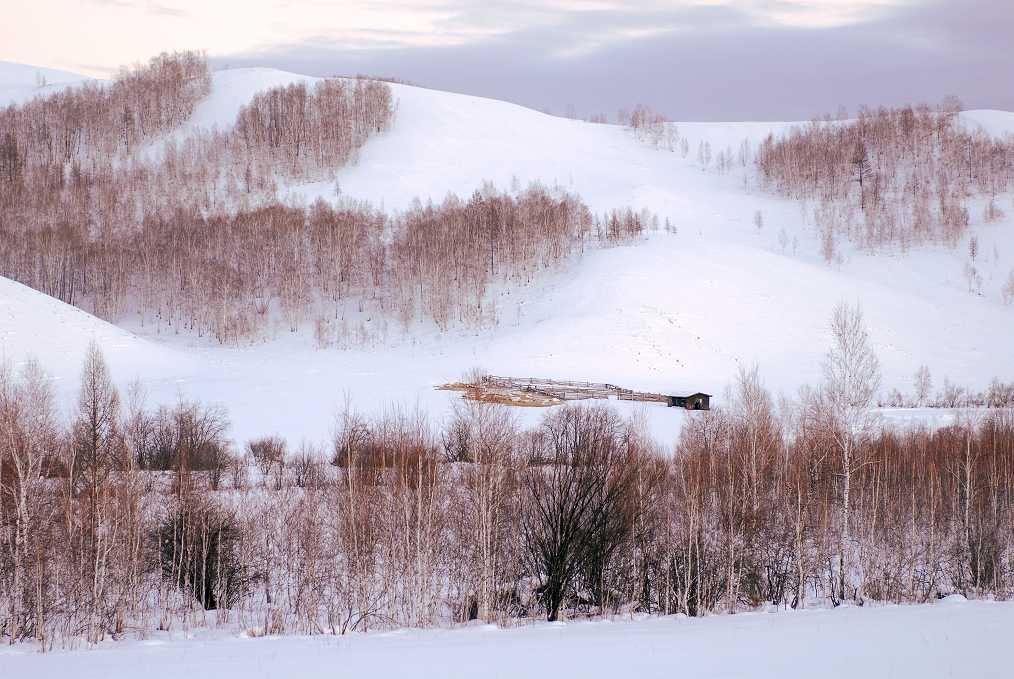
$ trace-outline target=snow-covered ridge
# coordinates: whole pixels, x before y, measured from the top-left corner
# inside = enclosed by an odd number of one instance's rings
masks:
[[[271,88],[299,83],[313,84],[323,79],[267,67],[250,67],[214,71],[212,95],[200,105],[188,123],[188,127],[225,128],[232,125],[240,108],[257,94]],[[93,78],[67,71],[0,60],[0,106],[21,103],[31,98],[85,82],[101,82]],[[738,144],[745,137],[757,142],[770,132],[779,132],[808,121],[753,121],[749,122],[673,122],[683,130],[707,138],[714,143]],[[1014,112],[988,109],[974,109],[961,112],[960,117],[965,124],[996,136],[1014,133]],[[397,94],[431,92],[444,99],[461,99],[524,110],[531,114],[550,118],[554,116],[496,99],[447,92],[397,83],[392,83]]]
[[[19,104],[38,96],[42,96],[59,91],[67,87],[91,80],[85,76],[64,71],[4,61],[0,61],[0,108],[12,104]]]

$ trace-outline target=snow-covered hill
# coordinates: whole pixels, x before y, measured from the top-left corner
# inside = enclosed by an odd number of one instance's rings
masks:
[[[276,431],[292,438],[324,439],[346,393],[360,409],[375,410],[390,406],[419,407],[441,418],[456,395],[432,389],[478,365],[493,373],[611,381],[628,387],[663,391],[702,390],[720,395],[742,365],[757,364],[768,386],[791,396],[801,384],[819,382],[821,359],[829,343],[827,323],[832,306],[841,299],[862,302],[884,370],[884,388],[910,389],[915,368],[927,364],[938,385],[946,378],[981,389],[992,377],[1014,380],[1014,309],[1001,306],[999,288],[1014,263],[1014,218],[985,226],[973,212],[973,231],[979,238],[983,296],[969,294],[962,273],[966,245],[874,254],[848,251],[841,265],[826,266],[798,204],[759,192],[740,167],[725,175],[701,168],[695,158],[699,142],[710,142],[714,153],[788,129],[789,123],[678,123],[692,150],[687,157],[640,143],[626,129],[553,117],[504,102],[394,84],[398,108],[393,129],[365,146],[357,163],[336,173],[341,194],[398,210],[418,199],[439,201],[449,192],[467,196],[487,179],[502,188],[537,181],[574,190],[595,212],[625,206],[648,209],[676,230],[649,234],[640,242],[591,253],[579,263],[532,287],[503,298],[501,327],[440,338],[426,334],[356,351],[316,350],[311,333],[279,336],[274,342],[248,348],[221,348],[133,328],[141,338],[8,281],[0,281],[0,351],[15,362],[33,353],[53,370],[66,403],[72,398],[81,354],[92,337],[104,345],[118,379],[124,384],[138,376],[154,401],[172,401],[182,395],[227,405],[237,440]],[[212,95],[197,109],[188,126],[228,126],[241,105],[263,88],[310,78],[268,69],[238,69],[215,73]],[[994,110],[963,113],[966,122],[996,134],[1014,131],[1014,114]],[[684,415],[663,407],[641,406],[658,437],[671,440]],[[335,198],[335,181],[287,187],[292,199]],[[757,210],[764,215],[762,230],[752,224]],[[1013,215],[1009,196],[1004,198],[1004,210]]]
[[[125,383],[134,377],[141,377],[148,383],[157,384],[165,374],[153,369],[155,365],[183,374],[192,369],[193,363],[188,353],[145,339],[106,322],[92,315],[11,280],[0,277],[0,361],[5,360],[17,366],[29,357],[36,357],[56,380],[56,387],[69,404],[89,345],[93,340],[104,350],[121,382]]]
[[[0,61],[0,107],[22,103],[37,96],[49,94],[60,90],[70,85],[81,83],[89,78],[74,73],[10,62]]]

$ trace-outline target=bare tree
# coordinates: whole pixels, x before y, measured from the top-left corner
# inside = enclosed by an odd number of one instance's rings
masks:
[[[824,363],[825,382],[823,392],[825,414],[829,431],[835,442],[839,464],[840,486],[840,539],[837,596],[846,599],[853,551],[850,514],[852,505],[851,489],[853,474],[863,465],[862,452],[877,423],[872,407],[880,382],[880,367],[868,335],[861,308],[841,302],[834,309],[831,322],[833,344]]]
[[[463,400],[455,408],[449,431],[454,435],[446,440],[455,458],[468,461],[461,473],[465,500],[462,506],[463,542],[472,556],[467,581],[475,602],[465,617],[491,621],[505,614],[509,602],[506,595],[517,561],[514,547],[512,518],[517,510],[515,502],[518,481],[516,453],[517,423],[506,407]]]
[[[851,159],[854,171],[854,181],[859,185],[860,201],[860,209],[866,210],[866,186],[869,182],[873,172],[866,145],[863,141],[859,141],[855,147]]]
[[[1014,269],[1011,270],[1008,274],[1007,278],[1001,289],[1001,300],[1005,306],[1011,306],[1014,302]]]
[[[250,441],[247,445],[247,451],[260,472],[262,484],[267,485],[269,479],[275,479],[276,490],[281,487],[281,475],[284,469],[287,450],[287,444],[283,438],[276,436],[269,436]]]
[[[603,408],[568,407],[547,418],[543,426],[545,464],[531,464],[525,472],[526,500],[529,505],[522,524],[529,563],[541,582],[540,595],[549,621],[556,621],[583,560],[592,556],[592,549],[614,549],[625,537],[630,528],[626,505],[631,479],[630,469],[625,463],[621,424],[611,410]]]
[[[16,378],[7,365],[0,363],[0,562],[4,575],[0,577],[0,599],[6,599],[0,628],[13,642],[32,636],[46,644],[48,598],[44,585],[51,576],[49,560],[45,556],[48,551],[57,547],[47,542],[48,524],[54,520],[54,506],[47,496],[44,477],[45,463],[56,457],[58,431],[48,379],[37,361],[28,360]],[[11,536],[4,530],[11,526]]]
[[[108,613],[103,607],[106,592],[109,558],[118,538],[118,527],[111,477],[118,465],[122,463],[123,441],[120,429],[120,400],[100,349],[94,341],[88,349],[83,370],[77,417],[73,427],[73,440],[69,459],[71,496],[83,498],[83,522],[81,528],[83,570],[88,593],[88,643],[97,643],[105,633]]]
[[[932,378],[928,366],[922,365],[917,370],[914,377],[914,392],[916,404],[920,406],[925,406],[932,392]]]

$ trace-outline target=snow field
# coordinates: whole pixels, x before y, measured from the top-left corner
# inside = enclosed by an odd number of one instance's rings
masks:
[[[400,630],[366,635],[257,638],[206,630],[160,634],[145,640],[111,641],[86,652],[40,654],[21,646],[0,648],[0,666],[8,677],[31,679],[144,677],[148,679],[207,676],[220,679],[295,676],[306,678],[344,676],[419,678],[572,676],[593,679],[675,677],[776,679],[811,678],[951,678],[998,679],[1010,677],[1009,631],[1014,622],[1014,603],[967,602],[958,597],[924,605],[749,613],[693,619],[676,617],[534,624],[506,630],[492,626],[470,626],[447,630]]]

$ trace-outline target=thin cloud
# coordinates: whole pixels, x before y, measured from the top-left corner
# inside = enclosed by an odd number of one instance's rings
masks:
[[[675,119],[728,120],[757,119],[804,119],[845,106],[934,102],[955,93],[971,107],[1014,109],[1014,92],[1006,85],[1014,68],[1014,53],[1008,46],[1014,23],[1014,4],[972,0],[959,6],[945,0],[916,3],[864,3],[870,10],[861,16],[842,12],[833,26],[801,26],[785,21],[777,25],[757,17],[772,15],[781,3],[678,3],[652,3],[636,10],[601,3],[593,10],[557,13],[531,27],[453,46],[398,47],[394,41],[382,50],[338,48],[327,34],[300,43],[235,54],[216,60],[220,65],[269,65],[318,75],[368,73],[397,77],[437,88],[505,99],[535,108],[560,112],[572,108],[584,116],[645,102]],[[475,25],[476,19],[458,17],[459,26]]]
[[[166,16],[180,18],[185,18],[190,16],[190,12],[183,8],[162,3],[154,2],[150,0],[87,0],[89,3],[104,7],[110,7],[128,10],[135,10],[156,16]]]
[[[643,102],[681,119],[803,118],[844,106],[932,101],[954,92],[972,106],[1014,109],[1014,91],[1008,86],[1014,63],[1009,37],[1014,33],[1014,3],[992,0],[654,0],[342,0],[88,0],[37,0],[15,5],[0,24],[0,59],[67,69],[86,63],[88,73],[107,75],[123,64],[142,62],[161,50],[204,49],[220,65],[267,65],[316,74],[368,72],[398,77],[435,87],[511,100],[535,108],[592,115]]]

